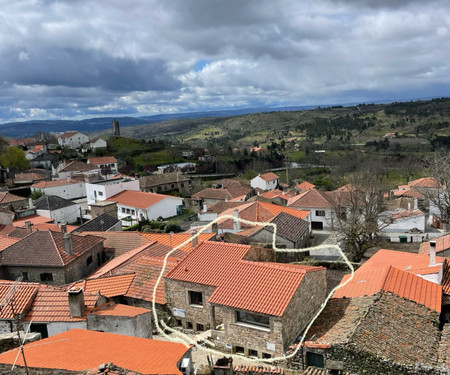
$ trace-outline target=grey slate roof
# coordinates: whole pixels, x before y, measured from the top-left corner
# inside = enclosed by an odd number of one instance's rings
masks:
[[[181,173],[167,173],[163,174],[157,174],[149,176],[144,176],[139,178],[140,189],[150,188],[164,184],[167,184],[179,182],[185,182],[190,180],[189,177]]]
[[[55,210],[66,207],[70,206],[75,205],[75,203],[69,200],[53,195],[43,195],[43,196],[39,198],[34,202],[34,206],[38,209],[45,210]]]
[[[277,225],[277,235],[285,238],[289,240],[294,242],[298,242],[309,228],[309,223],[306,221],[290,215],[281,211],[280,213],[273,218],[270,222]],[[273,232],[273,228],[268,226],[263,228],[267,230]]]
[[[105,232],[119,222],[119,220],[105,213],[104,213],[99,216],[79,226],[74,232],[87,232],[98,231]]]

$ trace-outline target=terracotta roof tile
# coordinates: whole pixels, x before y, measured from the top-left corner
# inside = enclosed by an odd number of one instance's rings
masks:
[[[141,235],[151,241],[155,241],[163,245],[168,246],[173,249],[188,240],[192,237],[192,233],[174,233],[172,236],[168,233],[159,233],[143,232]],[[212,239],[215,235],[215,233],[200,233],[197,238],[198,243]],[[192,250],[192,240],[187,243],[187,244],[180,248],[180,250],[188,252]]]
[[[13,203],[11,202],[25,201],[26,203],[26,198],[18,196],[8,192],[0,192],[0,204]]]
[[[69,138],[73,136],[79,132],[77,131],[68,131],[58,136],[58,138]]]
[[[191,251],[165,278],[217,287],[209,299],[210,303],[232,307],[269,315],[282,316],[286,307],[300,284],[306,272],[323,270],[323,267],[288,266],[284,264],[264,262],[256,262],[243,260],[244,255],[248,252],[251,246],[225,243],[209,242],[204,242]]]
[[[69,163],[64,167],[58,171],[58,173],[73,172],[87,172],[93,170],[98,170],[98,167],[94,166],[95,165],[90,165],[81,161],[75,160],[76,161],[72,161]]]
[[[29,216],[19,219],[13,221],[13,226],[18,227],[25,227],[25,222],[30,221],[33,225],[35,224],[48,223],[53,221],[53,219],[42,216],[36,214],[34,215]]]
[[[0,251],[1,251],[13,244],[19,241],[19,239],[17,238],[0,235]]]
[[[69,289],[73,287],[77,289],[81,288],[84,293],[93,294],[99,293],[104,296],[108,298],[125,295],[129,289],[133,280],[135,276],[133,272],[129,274],[125,274],[112,276],[107,276],[96,278],[91,278],[69,285],[68,288]]]
[[[331,208],[332,206],[328,199],[321,193],[315,189],[311,189],[304,192],[296,196],[289,199],[287,206],[290,207],[309,208]]]
[[[149,309],[121,304],[117,304],[109,302],[109,303],[100,306],[89,312],[89,315],[110,316],[114,316],[133,317],[147,313],[152,311]]]
[[[189,177],[181,173],[176,172],[174,173],[168,173],[145,176],[139,178],[139,184],[141,189],[155,187],[162,184],[167,184],[179,182],[185,182],[190,181]]]
[[[103,239],[92,236],[84,236],[72,235],[73,249],[75,255],[71,255],[65,252],[64,248],[63,233],[48,231],[37,231],[29,234],[21,240],[10,246],[2,251],[2,263],[6,265],[25,266],[54,266],[59,267],[67,265],[79,256],[98,244],[103,242]]]
[[[88,158],[88,164],[98,165],[105,164],[110,164],[117,163],[117,161],[115,157],[113,156],[108,156],[104,157]]]
[[[276,174],[272,172],[270,172],[263,174],[259,175],[259,177],[266,181],[270,181],[280,178]]]
[[[34,368],[42,368],[61,369],[75,371],[87,370],[98,367],[99,363],[113,362],[115,365],[144,374],[174,374],[181,375],[181,371],[177,368],[177,364],[189,349],[183,344],[115,334],[78,329],[73,329],[33,343],[25,344],[24,349],[28,366]],[[12,364],[15,360],[17,355],[17,348],[0,354],[0,363]],[[23,366],[23,361],[21,357],[17,361],[18,366]]]
[[[300,190],[304,190],[304,191],[313,189],[317,186],[313,184],[306,181],[304,181],[296,185],[296,188]]]
[[[137,191],[125,190],[107,199],[107,201],[112,201],[117,203],[123,205],[131,207],[141,208],[145,209],[165,199],[179,199],[179,198],[172,196],[160,194],[143,192]]]
[[[112,249],[115,257],[119,256],[127,252],[152,243],[153,242],[143,236],[141,232],[131,232],[115,231],[103,232],[85,231],[87,232],[76,233],[80,236],[84,236],[91,235],[105,239],[104,244],[105,248]]]
[[[24,314],[29,309],[34,298],[37,292],[37,286],[33,285],[29,285],[22,283],[17,283],[5,281],[0,281],[0,319],[7,319],[9,320],[14,318],[13,309],[15,314]],[[11,309],[11,304],[13,305]]]

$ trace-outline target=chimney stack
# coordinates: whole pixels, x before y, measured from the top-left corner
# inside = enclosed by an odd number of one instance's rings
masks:
[[[192,232],[192,246],[193,248],[197,246],[198,244],[198,237],[196,237],[197,233],[196,229],[195,231],[194,229]]]
[[[72,236],[70,233],[66,233],[63,235],[64,243],[64,248],[66,253],[70,255],[74,255],[73,248]]]
[[[207,204],[205,203],[203,203],[203,212],[207,212]]]
[[[236,233],[241,231],[241,225],[239,220],[234,219],[233,222],[233,232]],[[234,209],[234,214],[233,216],[238,219],[239,219],[239,213],[238,209]]]
[[[431,267],[436,265],[436,242],[434,241],[430,241],[429,259],[429,266]]]
[[[66,224],[61,224],[61,231],[64,235],[65,234],[67,233],[67,229]]]
[[[32,198],[29,198],[28,203],[30,209],[34,208],[33,202]]]
[[[79,318],[83,316],[85,308],[84,294],[82,288],[78,288],[72,287],[68,292],[69,308],[70,312],[70,316],[73,318]]]
[[[27,220],[26,222],[25,220],[25,224],[26,230],[30,233],[32,232],[31,223],[31,221]]]

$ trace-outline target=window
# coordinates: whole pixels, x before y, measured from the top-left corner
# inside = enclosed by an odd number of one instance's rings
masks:
[[[315,214],[317,215],[315,216],[320,216],[324,217],[325,215],[325,211],[323,210],[316,210]]]
[[[258,353],[257,350],[249,349],[248,352],[249,357],[258,357]]]
[[[89,256],[86,261],[86,265],[89,266],[93,261],[93,260],[92,256]]]
[[[235,353],[238,354],[245,355],[245,351],[244,347],[239,346],[235,346]]]
[[[178,319],[176,319],[176,326],[178,327],[182,327],[182,320]]]
[[[98,194],[99,196],[103,196],[103,192],[101,191],[99,191]]]
[[[270,324],[269,317],[264,315],[255,314],[247,312],[241,311],[237,311],[236,314],[236,321],[239,322],[245,323],[262,327],[269,328]]]
[[[22,272],[22,280],[29,280],[28,272]]]
[[[193,323],[191,322],[186,322],[186,328],[189,329],[193,329]]]
[[[204,331],[204,326],[203,324],[197,323],[197,331]]]
[[[128,214],[130,214],[130,210],[128,207],[126,210],[127,215]]]
[[[131,211],[132,216],[133,215],[135,215],[135,211],[133,208]]]
[[[203,306],[203,297],[201,292],[189,291],[189,304],[192,305]]]
[[[53,281],[53,277],[52,273],[41,273],[40,276],[41,281]]]
[[[122,213],[125,213],[125,208],[122,207],[121,209]]]
[[[262,353],[262,358],[264,359],[268,359],[272,358],[272,355],[267,353],[262,352],[264,353]]]

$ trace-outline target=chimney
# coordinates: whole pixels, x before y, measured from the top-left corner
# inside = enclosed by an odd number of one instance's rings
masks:
[[[26,230],[30,233],[32,232],[31,223],[31,221],[27,220],[26,222],[25,220],[25,224]]]
[[[218,232],[218,225],[217,223],[213,223],[212,226],[212,232],[216,234],[217,236]]]
[[[198,237],[196,237],[197,233],[196,229],[195,231],[194,229],[192,232],[192,246],[193,248],[197,246],[198,244]]]
[[[418,209],[418,199],[414,199],[414,205],[413,209],[416,210]]]
[[[61,224],[61,231],[64,235],[65,234],[67,233],[67,229],[66,224]]]
[[[83,316],[85,308],[84,295],[82,288],[78,288],[72,287],[68,292],[69,308],[70,312],[70,316],[73,318],[79,318]]]
[[[70,233],[66,233],[63,235],[64,243],[64,248],[66,253],[70,255],[74,255],[73,249],[72,236]]]
[[[240,221],[239,221],[235,219],[233,221],[233,232],[236,233],[241,231],[241,228]],[[232,215],[236,218],[239,218],[239,213],[238,209],[234,209],[234,215]]]
[[[429,259],[429,266],[431,267],[436,265],[436,242],[434,241],[430,241]]]
[[[207,204],[205,203],[203,203],[203,212],[207,212]]]
[[[34,208],[33,202],[32,198],[29,198],[28,203],[30,209]]]

